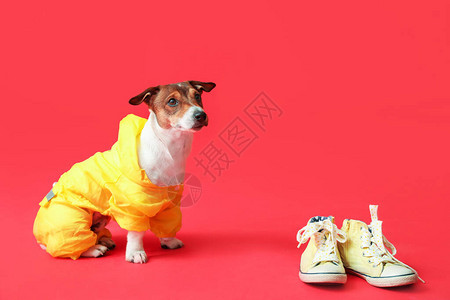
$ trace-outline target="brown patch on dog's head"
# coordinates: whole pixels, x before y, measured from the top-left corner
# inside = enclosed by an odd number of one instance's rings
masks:
[[[187,81],[186,82],[150,87],[140,94],[130,99],[129,103],[133,105],[138,105],[143,102],[147,104],[150,110],[155,113],[159,124],[162,128],[168,129],[177,126],[182,118],[185,119],[192,116],[184,116],[191,107],[198,107],[198,109],[189,111],[194,113],[192,117],[199,128],[208,124],[207,115],[203,111],[203,105],[201,97],[203,91],[210,92],[216,85],[211,82]],[[199,114],[203,114],[200,119]],[[194,128],[195,124],[191,126]]]

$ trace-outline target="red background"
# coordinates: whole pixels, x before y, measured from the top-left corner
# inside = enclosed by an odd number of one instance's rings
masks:
[[[84,297],[107,299],[129,298],[184,299],[214,298],[223,299],[299,299],[303,296],[360,299],[382,298],[441,299],[450,297],[448,286],[449,242],[447,229],[449,188],[450,73],[449,48],[449,4],[445,1],[271,1],[247,2],[230,0],[222,3],[213,1],[127,2],[115,5],[110,1],[26,1],[3,2],[0,7],[1,47],[0,93],[2,100],[0,170],[0,226],[2,234],[0,256],[0,299],[80,299]],[[126,232],[112,225],[118,247],[102,259],[54,259],[39,248],[32,234],[32,226],[39,202],[59,176],[73,164],[110,147],[116,139],[119,120],[129,112],[147,117],[146,107],[131,107],[127,100],[152,85],[183,81],[189,79],[217,82],[217,88],[203,98],[211,125],[196,135],[188,171],[198,175],[203,185],[203,195],[196,205],[184,209],[184,226],[178,236],[187,244],[182,250],[170,251],[160,249],[156,238],[149,233],[144,241],[151,260],[144,266],[124,262]],[[397,246],[399,259],[413,266],[428,283],[388,290],[372,287],[360,278],[349,276],[347,284],[339,287],[322,287],[303,284],[298,278],[298,265],[302,250],[296,248],[295,234],[313,215],[335,215],[339,227],[344,217],[369,221],[368,204],[378,204],[385,235]],[[255,129],[259,137],[214,183],[195,166],[193,158],[211,141],[216,141],[220,133],[263,90],[285,113],[269,122],[265,132]]]

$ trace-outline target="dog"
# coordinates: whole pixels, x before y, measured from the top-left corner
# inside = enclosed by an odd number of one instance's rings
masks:
[[[217,85],[212,82],[188,81],[180,83],[153,86],[128,101],[133,105],[146,104],[149,109],[149,118],[145,119],[130,114],[120,122],[118,140],[109,151],[98,152],[83,162],[75,164],[69,171],[63,174],[40,204],[33,229],[37,242],[54,257],[68,257],[74,259],[81,257],[100,257],[116,246],[106,226],[112,218],[122,228],[128,230],[125,260],[134,263],[146,263],[148,258],[143,246],[143,238],[146,230],[151,229],[159,238],[162,249],[176,249],[183,246],[183,242],[175,237],[181,226],[180,202],[182,194],[186,160],[190,152],[194,133],[208,125],[208,117],[203,108],[202,97],[203,92],[209,92]]]

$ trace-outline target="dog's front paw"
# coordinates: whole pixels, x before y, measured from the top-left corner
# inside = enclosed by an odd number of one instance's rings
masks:
[[[142,250],[136,250],[138,251],[133,251],[129,253],[126,254],[126,261],[134,263],[137,263],[142,264],[147,262],[148,260],[146,252]]]
[[[167,249],[175,249],[183,247],[184,245],[182,241],[176,238],[172,237],[170,238],[160,238],[161,246],[162,248]]]
[[[105,246],[98,244],[91,247],[87,250],[81,254],[81,257],[98,257],[102,256],[107,252],[108,248]]]

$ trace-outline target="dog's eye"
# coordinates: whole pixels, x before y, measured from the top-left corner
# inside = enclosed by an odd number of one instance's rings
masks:
[[[202,100],[201,99],[200,94],[195,94],[195,99],[198,101]]]
[[[177,106],[179,102],[177,102],[179,101],[173,98],[171,98],[170,100],[169,98],[168,105],[172,107],[173,107]]]

